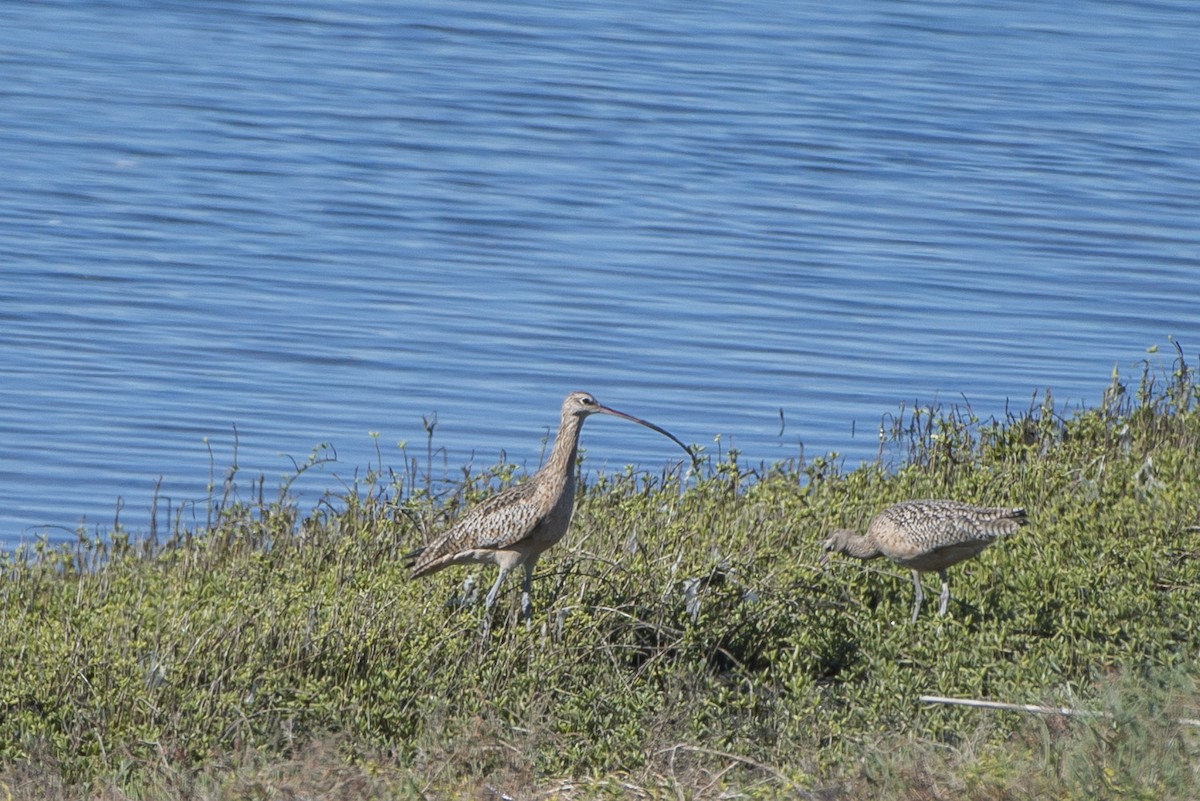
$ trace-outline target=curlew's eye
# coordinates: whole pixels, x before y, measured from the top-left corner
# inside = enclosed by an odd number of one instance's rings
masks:
[[[580,398],[580,403],[586,406],[594,405],[596,402],[594,399],[588,396],[584,396]]]

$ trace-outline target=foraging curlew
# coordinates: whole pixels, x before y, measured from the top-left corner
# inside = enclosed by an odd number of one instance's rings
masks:
[[[580,431],[585,418],[596,413],[613,415],[639,424],[661,433],[680,445],[694,461],[695,457],[686,445],[666,430],[634,416],[603,406],[588,392],[572,392],[563,400],[560,425],[548,460],[531,478],[483,500],[466,515],[430,543],[406,555],[413,578],[431,574],[451,565],[473,562],[496,564],[500,572],[485,601],[484,628],[486,632],[499,587],[508,573],[520,566],[524,567],[522,614],[528,620],[532,612],[530,593],[533,568],[541,554],[564,536],[572,516],[575,491],[576,461]]]
[[[939,615],[945,614],[949,596],[949,586],[945,570],[950,566],[977,555],[999,537],[1011,534],[1027,522],[1024,509],[979,507],[948,500],[913,500],[891,506],[876,514],[869,524],[865,536],[848,529],[835,530],[823,543],[822,566],[827,563],[831,552],[839,552],[864,560],[883,556],[911,570],[915,589],[915,602],[912,619],[915,624],[923,598],[919,572],[937,571],[942,582]]]

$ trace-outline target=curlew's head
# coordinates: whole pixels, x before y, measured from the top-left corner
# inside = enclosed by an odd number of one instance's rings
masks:
[[[582,420],[593,414],[599,413],[608,414],[628,420],[653,430],[669,438],[681,447],[695,463],[696,457],[685,444],[669,432],[662,428],[645,420],[603,405],[596,400],[594,396],[587,392],[577,391],[567,395],[563,402],[562,409],[562,416],[564,421],[572,417]]]
[[[606,407],[599,403],[591,393],[580,391],[575,391],[567,395],[562,404],[562,415],[565,419],[570,416],[586,417],[594,413],[607,411]]]
[[[836,552],[846,554],[860,558],[871,558],[874,554],[865,557],[863,546],[864,538],[855,531],[848,529],[835,529],[822,543],[822,553],[819,562],[823,568],[828,564],[831,554]]]

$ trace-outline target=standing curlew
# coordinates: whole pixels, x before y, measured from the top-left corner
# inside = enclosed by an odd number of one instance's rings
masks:
[[[500,572],[485,601],[484,628],[486,633],[499,587],[509,572],[520,566],[524,567],[522,614],[528,620],[532,612],[531,591],[532,571],[540,555],[564,536],[572,516],[575,491],[577,450],[582,423],[590,414],[603,413],[627,419],[663,434],[678,444],[695,460],[691,450],[667,430],[634,416],[603,406],[588,392],[572,392],[563,400],[560,425],[548,460],[531,478],[483,500],[466,515],[430,543],[406,555],[413,578],[433,573],[451,565],[474,562],[496,564]]]
[[[939,615],[945,614],[949,596],[949,586],[945,570],[950,566],[977,555],[999,537],[1011,534],[1027,522],[1024,509],[979,507],[948,500],[913,500],[891,506],[876,514],[870,522],[865,536],[848,529],[836,529],[823,543],[822,566],[828,562],[830,552],[839,552],[864,560],[883,556],[911,570],[915,589],[915,602],[912,619],[915,624],[923,599],[919,572],[937,571],[942,582]]]

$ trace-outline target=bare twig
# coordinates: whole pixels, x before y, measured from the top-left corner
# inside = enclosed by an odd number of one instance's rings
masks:
[[[656,753],[663,754],[670,753],[670,760],[672,764],[676,754],[680,751],[686,751],[704,755],[732,760],[768,773],[784,785],[788,787],[795,787],[794,781],[775,768],[747,757],[732,753],[718,750],[684,744],[677,744],[668,748],[661,749]]]
[[[1087,710],[1079,710],[1066,707],[1050,707],[1031,704],[1019,704],[973,699],[960,699],[937,696],[921,695],[918,700],[925,703],[966,706],[970,707],[1073,717],[1095,717],[1112,718],[1111,713]],[[1200,719],[1178,718],[1174,722],[1190,726],[1200,726]]]

